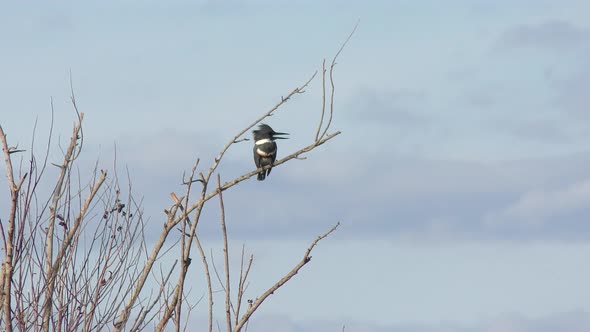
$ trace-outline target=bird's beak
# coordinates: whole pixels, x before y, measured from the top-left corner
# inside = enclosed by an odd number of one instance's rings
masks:
[[[289,135],[289,133],[275,132],[273,135],[274,138],[277,139],[287,139],[290,137],[281,137],[276,135]]]

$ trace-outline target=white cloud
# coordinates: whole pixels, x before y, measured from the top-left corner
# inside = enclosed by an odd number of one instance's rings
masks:
[[[487,222],[491,224],[502,224],[513,223],[539,227],[551,222],[559,222],[575,213],[580,211],[588,213],[588,208],[590,201],[590,179],[584,179],[574,183],[554,189],[540,189],[528,191],[522,194],[514,203],[499,211],[491,213],[485,217]]]

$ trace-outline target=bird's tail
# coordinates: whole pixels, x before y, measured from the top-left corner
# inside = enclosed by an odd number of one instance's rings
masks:
[[[258,181],[263,181],[265,179],[266,175],[266,171],[261,171],[263,172],[259,172],[257,178]]]

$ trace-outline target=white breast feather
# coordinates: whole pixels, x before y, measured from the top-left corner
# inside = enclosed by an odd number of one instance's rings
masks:
[[[264,138],[266,139],[257,140],[255,143],[255,145],[261,145],[267,143],[271,143],[272,141],[268,138]]]
[[[275,150],[268,152],[262,151],[262,150],[258,148],[256,151],[257,154],[262,157],[268,157],[273,156],[276,152],[276,150]]]

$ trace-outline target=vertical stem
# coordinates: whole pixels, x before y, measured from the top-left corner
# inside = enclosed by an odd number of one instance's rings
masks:
[[[14,175],[10,155],[11,153],[6,140],[6,136],[1,126],[0,128],[0,139],[2,142],[2,149],[4,153],[7,171],[7,176],[11,194],[11,201],[7,237],[4,238],[5,244],[5,258],[3,263],[1,276],[2,278],[2,287],[1,291],[2,307],[5,330],[8,332],[12,332],[11,298],[13,271],[14,267],[13,260],[14,244],[13,246],[16,217],[16,212],[18,201],[18,193],[25,178],[24,175],[18,185],[14,182]]]
[[[199,239],[196,233],[194,238],[201,256],[203,264],[207,282],[209,302],[209,319],[208,332],[212,332],[213,324],[213,295],[209,268],[205,254]]]
[[[11,301],[13,269],[14,269],[13,262],[13,254],[14,248],[13,244],[15,225],[15,212],[17,204],[18,191],[11,191],[11,201],[10,214],[8,226],[8,229],[5,258],[3,268],[3,290],[2,288],[3,296],[3,303],[2,305],[4,313],[4,319],[7,332],[12,332]]]
[[[54,233],[55,225],[55,220],[57,213],[58,203],[62,195],[62,189],[65,178],[71,163],[74,159],[74,151],[77,145],[81,129],[82,122],[84,115],[82,112],[79,117],[78,123],[74,125],[73,131],[69,146],[64,157],[63,163],[60,167],[60,174],[54,190],[50,209],[50,215],[47,230],[47,235],[45,245],[45,255],[46,261],[45,272],[48,277],[49,286],[46,291],[44,300],[42,330],[49,331],[49,319],[51,312],[55,279],[53,277],[57,273],[54,271],[53,250]]]
[[[224,243],[224,253],[225,275],[225,284],[226,292],[225,307],[227,327],[227,331],[232,331],[231,311],[230,282],[229,258],[228,245],[227,232],[225,220],[225,214],[223,198],[219,173],[217,174],[218,190],[219,200],[220,204],[221,216],[221,223],[223,235]]]

